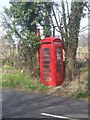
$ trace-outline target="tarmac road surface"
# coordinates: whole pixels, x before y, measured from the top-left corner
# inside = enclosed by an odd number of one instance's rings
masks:
[[[62,118],[62,120],[79,120],[83,120],[85,117],[85,120],[88,119],[88,102],[84,100],[76,99],[72,98],[60,97],[59,95],[59,97],[47,95],[33,93],[27,92],[23,92],[14,90],[6,89],[0,89],[0,94],[2,90],[2,100],[0,100],[1,103],[2,101],[2,118]],[[0,113],[1,115],[1,111]]]

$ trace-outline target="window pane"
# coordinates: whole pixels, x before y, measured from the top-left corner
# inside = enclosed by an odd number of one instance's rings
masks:
[[[42,66],[45,68],[49,68],[51,66],[47,65]]]
[[[51,81],[51,78],[50,77],[46,78],[46,77],[42,79],[45,81]]]
[[[49,64],[51,62],[47,61],[43,61],[44,64]]]
[[[61,51],[60,53],[60,48],[56,48],[56,70],[59,71],[61,70],[61,63],[60,58],[61,56],[60,55]]]
[[[43,74],[43,76],[50,76],[50,74]]]
[[[44,48],[43,51],[43,55],[45,56],[50,55],[50,51],[49,48]]]
[[[50,57],[45,56],[44,58],[43,56],[43,61],[51,60],[50,59]]]
[[[43,72],[51,72],[51,70],[49,69],[43,69]]]
[[[49,48],[44,48],[43,50],[45,51],[49,51]]]

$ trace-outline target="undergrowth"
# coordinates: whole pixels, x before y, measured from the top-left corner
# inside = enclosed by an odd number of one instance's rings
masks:
[[[32,76],[28,75],[27,73],[23,73],[19,70],[18,70],[13,67],[11,67],[7,65],[3,65],[2,68],[2,74],[0,74],[0,79],[2,79],[2,87],[5,88],[13,88],[26,91],[29,91],[38,92],[36,93],[41,92],[45,93],[49,94],[48,93],[52,94],[53,93],[58,95],[67,96],[73,96],[73,97],[85,99],[86,98],[90,98],[90,94],[87,89],[88,88],[87,84],[88,86],[88,79],[87,74],[86,74],[88,70],[87,67],[88,66],[84,66],[80,68],[82,69],[81,71],[80,80],[73,81],[65,86],[63,85],[62,84],[63,88],[62,86],[61,89],[56,91],[56,89],[54,92],[54,88],[56,87],[49,87],[40,83],[40,81],[36,79],[33,79]],[[1,80],[0,82],[0,87],[1,85]]]
[[[81,92],[77,94],[76,97],[77,98],[86,98],[90,99],[90,93],[89,92],[83,93],[85,92]]]
[[[7,65],[3,65],[2,68],[2,72],[3,70],[2,75],[2,87],[8,88],[6,87],[13,88],[18,88],[28,91],[32,91],[45,92],[48,88],[48,86],[46,86],[42,84],[41,84],[39,80],[35,80],[31,78],[31,77],[24,73],[23,74],[19,71],[21,70],[17,70],[12,67],[11,69],[11,67]]]

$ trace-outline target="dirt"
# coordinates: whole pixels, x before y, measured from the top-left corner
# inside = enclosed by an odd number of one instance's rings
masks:
[[[79,93],[82,92],[86,92],[88,90],[87,83],[88,85],[88,81],[87,78],[88,74],[86,71],[84,74],[83,72],[80,76],[80,80],[76,79],[76,80],[71,82],[67,84],[64,82],[63,85],[62,85],[59,87],[54,87],[49,89],[47,93],[48,95],[52,94],[53,95],[60,96],[58,95],[63,96],[74,96]]]

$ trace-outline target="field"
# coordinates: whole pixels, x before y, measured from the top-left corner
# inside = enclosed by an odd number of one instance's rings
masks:
[[[77,52],[76,59],[80,61],[87,61],[88,57],[88,46],[84,46],[86,47],[79,47],[77,48]]]

